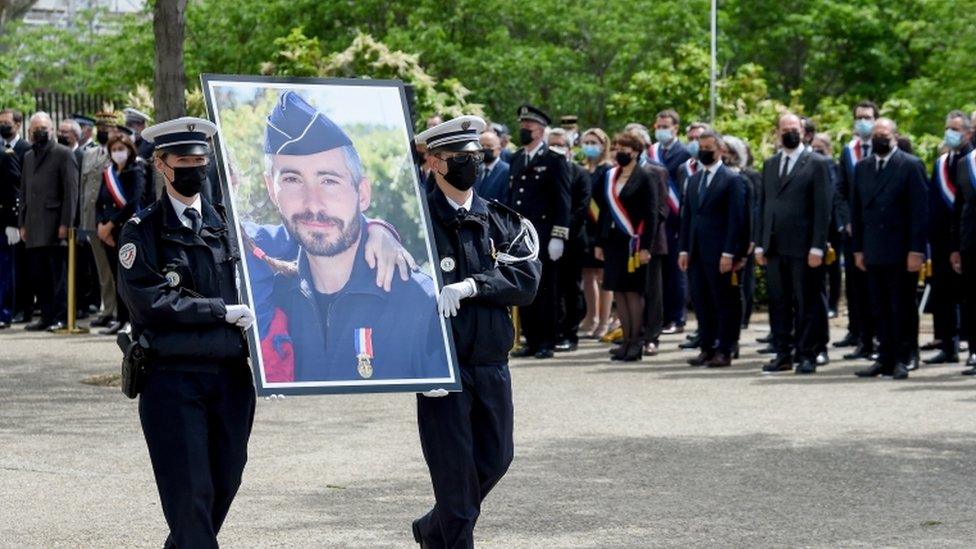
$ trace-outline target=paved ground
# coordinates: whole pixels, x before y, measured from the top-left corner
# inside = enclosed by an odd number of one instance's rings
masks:
[[[662,355],[638,364],[610,364],[603,346],[588,342],[580,352],[552,361],[522,361],[513,365],[517,420],[517,453],[511,471],[486,502],[477,533],[479,547],[499,548],[709,546],[754,547],[912,547],[927,546],[972,547],[976,534],[976,381],[959,376],[960,366],[926,368],[905,382],[854,379],[855,364],[835,362],[813,377],[759,375],[754,331],[749,331],[743,357],[733,368],[713,372],[685,367],[687,353],[675,351],[679,336],[667,338]],[[81,384],[88,375],[115,371],[118,355],[112,342],[97,336],[60,337],[29,334],[16,327],[0,336],[0,547],[159,547],[166,533],[134,404],[113,388]],[[416,434],[413,395],[304,397],[259,402],[245,481],[220,538],[225,547],[411,547],[409,521],[427,510],[432,497]]]

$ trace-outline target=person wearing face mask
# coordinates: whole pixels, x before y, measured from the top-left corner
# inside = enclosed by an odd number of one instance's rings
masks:
[[[897,127],[891,119],[879,118],[874,124],[871,137],[872,155],[861,160],[856,166],[851,207],[855,266],[867,275],[872,315],[877,319],[878,337],[880,345],[878,360],[871,367],[855,372],[860,377],[891,376],[895,379],[906,379],[916,350],[918,319],[916,292],[919,271],[923,266],[926,247],[926,228],[928,220],[928,201],[924,167],[921,161],[897,148]]]
[[[138,209],[138,200],[142,195],[145,185],[145,168],[141,159],[137,155],[133,143],[127,136],[117,135],[106,144],[110,154],[111,161],[103,171],[103,180],[96,206],[97,229],[96,236],[104,244],[113,277],[117,277],[119,266],[118,242],[123,225]],[[124,302],[118,300],[115,320],[99,333],[106,335],[114,335],[129,322],[129,314]]]
[[[97,147],[97,143],[95,140],[95,127],[96,121],[94,118],[81,114],[75,113],[71,115],[71,119],[78,123],[81,130],[81,137],[78,144],[81,149],[85,150]]]
[[[838,259],[843,252],[845,238],[840,227],[839,219],[840,201],[839,194],[840,178],[838,166],[833,157],[832,139],[828,133],[822,132],[815,134],[810,146],[812,151],[824,157],[827,161],[833,192],[833,198],[831,208],[831,219],[828,230],[828,242],[836,254],[834,261],[826,265],[828,289],[828,318],[837,318],[840,297],[842,292],[842,276],[841,263]]]
[[[763,369],[764,374],[793,370],[794,359],[798,364],[796,374],[811,374],[816,372],[817,358],[828,332],[824,263],[833,195],[832,183],[826,158],[803,147],[801,119],[795,114],[787,113],[780,116],[777,126],[777,134],[782,146],[779,152],[764,162],[758,208],[761,226],[755,249],[756,263],[765,266],[770,298],[770,323],[776,356]]]
[[[963,375],[972,376],[976,375],[976,284],[971,283],[976,277],[976,147],[958,162],[954,176],[955,188],[956,192],[950,226],[949,254],[949,262],[953,272],[960,276],[962,300],[961,307],[961,337],[968,342],[969,356],[966,365],[970,367],[963,371]]]
[[[836,347],[856,347],[853,351],[843,356],[844,359],[869,359],[874,352],[875,325],[875,315],[871,314],[866,274],[855,266],[852,246],[851,207],[855,170],[857,163],[871,155],[871,131],[879,113],[877,105],[871,101],[865,100],[858,103],[853,110],[854,123],[853,128],[854,137],[842,148],[840,160],[838,192],[835,200],[837,216],[835,222],[843,240],[845,271],[845,291],[848,307],[848,331],[846,336],[832,345]]]
[[[64,244],[68,236],[68,229],[74,222],[78,182],[78,170],[71,149],[57,143],[53,122],[46,112],[38,112],[31,117],[29,128],[32,143],[31,150],[26,153],[22,170],[20,224],[21,238],[25,241],[42,317],[24,327],[30,331],[62,329],[67,318],[65,289],[67,248]]]
[[[97,235],[97,220],[96,207],[103,184],[104,172],[111,160],[107,145],[109,141],[120,134],[118,127],[122,121],[121,116],[114,112],[102,111],[95,114],[96,122],[95,142],[97,146],[84,151],[81,170],[81,183],[78,226],[88,244],[97,275],[101,310],[98,317],[90,323],[90,327],[107,327],[116,317],[118,305],[116,283],[104,243]]]
[[[962,111],[952,110],[946,118],[943,142],[946,150],[936,160],[929,186],[929,210],[928,239],[931,249],[932,275],[929,281],[931,288],[930,303],[933,317],[934,339],[939,346],[936,355],[924,359],[925,364],[958,363],[960,296],[964,287],[960,275],[953,270],[951,262],[951,243],[952,221],[955,210],[955,200],[959,190],[956,183],[958,168],[973,149],[970,143],[972,128],[969,116]]]
[[[508,184],[509,184],[510,165],[499,157],[502,149],[498,135],[489,130],[482,133],[479,138],[484,156],[484,160],[476,187],[477,194],[487,200],[496,200],[504,204],[508,202],[509,194]]]
[[[17,305],[14,295],[15,287],[15,258],[20,240],[18,213],[22,161],[23,155],[30,147],[27,143],[19,138],[19,128],[23,119],[21,113],[12,109],[3,109],[0,113],[0,166],[0,224],[4,229],[4,235],[0,241],[0,329],[9,327],[13,319],[13,306]]]
[[[544,139],[550,122],[549,116],[540,109],[526,103],[517,110],[520,121],[520,141],[522,146],[512,158],[510,173],[510,201],[508,205],[531,221],[539,232],[543,270],[539,288],[533,303],[520,309],[526,345],[512,354],[517,357],[533,356],[538,359],[552,359],[557,338],[558,268],[569,234],[571,205],[570,172],[564,156],[548,149]]]
[[[602,289],[603,273],[603,262],[595,257],[594,252],[595,245],[600,233],[599,220],[600,211],[598,197],[594,194],[600,190],[606,171],[613,167],[610,157],[610,139],[601,128],[589,128],[582,134],[581,149],[584,156],[583,169],[589,174],[590,194],[591,198],[587,210],[585,229],[586,254],[583,260],[583,289],[586,306],[586,311],[582,329],[587,338],[600,339],[607,333],[613,301],[613,293]]]
[[[474,547],[474,528],[484,499],[505,473],[514,457],[512,388],[507,355],[515,337],[507,307],[526,305],[533,300],[541,275],[538,239],[531,222],[499,202],[482,199],[472,188],[483,149],[477,138],[485,125],[481,117],[462,116],[430,128],[416,137],[436,160],[434,164],[436,187],[427,197],[434,240],[438,253],[444,286],[438,298],[438,311],[450,320],[463,384],[462,392],[431,391],[417,396],[418,425],[422,449],[431,477],[435,499],[434,508],[411,524],[414,540],[422,547],[451,548]]]
[[[131,317],[132,339],[149,346],[148,372],[139,396],[139,414],[169,535],[165,547],[217,547],[216,537],[240,484],[253,417],[255,398],[244,331],[254,322],[254,312],[240,302],[235,275],[239,255],[229,235],[222,206],[209,204],[199,196],[209,149],[207,139],[215,133],[217,127],[207,120],[185,117],[148,127],[144,132],[156,145],[155,167],[166,180],[166,193],[155,203],[124,222],[118,242],[119,294]]]
[[[34,297],[25,245],[19,238],[18,215],[20,204],[20,180],[24,156],[31,147],[27,140],[20,138],[24,115],[18,110],[6,108],[0,110],[0,145],[5,158],[2,176],[8,183],[3,186],[0,207],[7,216],[9,224],[4,226],[8,244],[12,241],[12,254],[13,272],[9,281],[9,287],[13,295],[12,304],[12,322],[31,322],[34,306]]]
[[[699,138],[699,170],[688,181],[684,205],[682,209],[679,251],[679,268],[688,274],[698,326],[700,352],[698,356],[688,360],[690,366],[717,368],[730,366],[741,320],[740,294],[735,266],[748,251],[749,240],[746,210],[747,191],[745,182],[725,166],[720,156],[725,144],[720,135],[707,129]]]

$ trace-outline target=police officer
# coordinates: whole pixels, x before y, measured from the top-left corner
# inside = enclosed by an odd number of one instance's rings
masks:
[[[474,548],[473,532],[482,501],[506,471],[513,458],[513,406],[507,354],[513,343],[513,329],[507,308],[531,303],[539,283],[538,238],[531,223],[498,202],[487,202],[472,191],[482,153],[478,137],[486,123],[476,116],[462,116],[430,128],[417,136],[418,143],[425,145],[432,155],[436,188],[427,196],[443,284],[438,300],[438,311],[450,319],[462,380],[462,391],[449,394],[441,388],[418,396],[418,422],[422,449],[430,471],[436,502],[432,510],[413,523],[414,538],[424,548]]]
[[[124,224],[119,245],[119,281],[122,298],[130,311],[133,339],[148,342],[150,361],[148,374],[141,392],[139,411],[165,518],[171,531],[164,547],[217,547],[217,535],[240,484],[253,418],[255,399],[244,332],[255,320],[250,307],[240,304],[235,277],[238,253],[231,239],[223,209],[199,196],[210,150],[207,141],[216,131],[215,125],[204,119],[184,117],[146,128],[145,137],[155,142],[154,165],[166,183],[162,198]]]
[[[569,233],[571,202],[570,170],[564,156],[549,149],[545,141],[545,131],[550,123],[550,117],[540,109],[526,104],[519,108],[521,147],[511,160],[510,206],[534,224],[540,235],[541,258],[543,267],[538,292],[535,299],[531,304],[520,309],[527,345],[512,356],[534,356],[538,359],[552,358],[556,340],[558,303],[557,294],[557,262],[562,256]]]

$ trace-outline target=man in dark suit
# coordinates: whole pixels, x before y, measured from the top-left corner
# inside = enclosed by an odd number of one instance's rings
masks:
[[[0,225],[4,230],[4,235],[0,243],[0,329],[9,327],[12,320],[14,281],[14,259],[15,247],[20,241],[18,214],[21,170],[23,155],[31,147],[19,137],[22,120],[22,113],[5,108],[0,114],[0,143],[3,147],[0,151]]]
[[[803,130],[801,119],[792,113],[786,113],[779,118],[777,131],[782,147],[778,153],[765,161],[762,173],[762,184],[758,199],[761,228],[756,248],[756,262],[766,267],[770,301],[770,321],[776,357],[762,369],[765,374],[791,370],[794,352],[799,363],[796,374],[810,374],[816,372],[816,358],[827,329],[827,310],[823,267],[831,209],[832,191],[828,166],[825,158],[805,148],[802,142]]]
[[[20,176],[25,154],[31,148],[29,143],[20,137],[23,123],[23,113],[14,109],[1,109],[0,114],[0,136],[5,154],[14,153],[10,161],[16,160],[16,188],[12,192],[9,185],[4,192],[10,193],[4,201],[4,210],[5,214],[14,216],[7,219],[13,220],[13,224],[4,228],[16,228],[16,231],[11,231],[6,241],[11,248],[12,274],[10,274],[7,300],[12,301],[13,321],[30,322],[33,306],[33,292],[25,246],[19,237],[19,221],[18,216],[19,208]],[[13,164],[8,164],[8,169],[13,169]],[[8,173],[8,178],[14,174]],[[18,233],[15,237],[12,232]]]
[[[926,241],[925,236],[928,208],[924,166],[921,161],[897,148],[897,127],[891,119],[879,118],[874,124],[872,132],[872,155],[858,162],[855,171],[851,209],[855,265],[867,274],[873,314],[876,318],[880,345],[878,361],[869,368],[856,372],[859,377],[890,375],[897,379],[906,379],[913,359],[918,319],[915,297],[919,271],[923,266]]]
[[[955,198],[959,193],[956,174],[961,162],[973,149],[970,140],[972,129],[970,118],[963,111],[955,110],[947,114],[944,137],[944,145],[949,150],[936,159],[929,187],[929,212],[928,237],[931,250],[932,276],[929,280],[931,287],[931,306],[934,328],[934,339],[941,346],[935,355],[924,360],[925,364],[958,363],[958,355],[960,323],[960,297],[963,287],[961,276],[953,270],[950,259],[952,226],[955,209]]]
[[[668,195],[669,215],[665,224],[668,255],[662,268],[662,280],[664,288],[664,322],[663,335],[684,332],[686,302],[688,297],[686,273],[682,272],[678,266],[679,236],[681,221],[681,203],[686,193],[687,182],[699,170],[698,153],[698,139],[702,133],[711,129],[708,124],[700,122],[692,122],[686,130],[686,150],[690,156],[677,168],[674,180],[669,180]],[[680,348],[698,348],[698,336],[691,336],[689,340],[680,344]]]
[[[976,150],[973,150],[962,159],[957,166],[955,175],[956,189],[953,214],[951,218],[950,235],[950,263],[954,272],[962,276],[968,283],[961,284],[962,294],[962,324],[963,336],[968,342],[970,355],[966,365],[972,367],[963,372],[964,375],[976,375],[976,285],[972,282],[976,276]]]
[[[484,162],[475,189],[478,195],[487,200],[496,200],[506,205],[509,200],[509,189],[510,165],[499,157],[502,149],[498,135],[492,131],[487,131],[482,133],[479,139],[484,155]]]
[[[740,294],[734,269],[735,262],[745,254],[748,246],[747,223],[745,218],[746,198],[746,187],[742,180],[723,165],[720,156],[724,146],[721,137],[712,130],[704,132],[699,139],[699,169],[688,182],[685,202],[682,208],[678,268],[689,273],[690,288],[698,322],[701,353],[688,361],[691,366],[723,367],[731,365],[731,354],[738,335],[741,313]]]
[[[26,329],[32,331],[61,328],[66,319],[65,282],[65,241],[68,236],[68,228],[73,224],[77,199],[79,170],[75,163],[72,151],[67,147],[56,143],[54,125],[47,113],[38,112],[31,117],[29,127],[33,147],[25,154],[21,178],[21,207],[19,215],[21,238],[25,241],[33,275],[37,281],[36,290],[42,318],[27,325]]]
[[[534,356],[538,359],[552,358],[556,341],[557,323],[557,271],[569,234],[571,202],[570,173],[565,157],[548,149],[544,140],[545,130],[551,120],[547,114],[538,108],[526,104],[519,108],[521,148],[516,152],[511,161],[509,206],[532,222],[539,235],[539,255],[542,260],[542,272],[539,287],[533,303],[520,309],[527,345],[515,353],[514,356]]]
[[[835,198],[837,218],[836,223],[844,228],[841,235],[847,239],[843,242],[845,267],[845,292],[847,299],[849,320],[848,333],[843,339],[834,343],[836,347],[856,346],[854,352],[844,355],[845,359],[869,358],[874,351],[875,322],[870,310],[869,293],[867,289],[867,275],[855,266],[851,237],[851,204],[856,163],[871,156],[871,130],[879,114],[878,107],[873,102],[865,100],[858,103],[853,109],[854,121],[854,138],[842,149],[839,170],[838,194]]]

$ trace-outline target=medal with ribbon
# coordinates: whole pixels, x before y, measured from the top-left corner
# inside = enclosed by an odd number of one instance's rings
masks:
[[[127,200],[124,194],[114,163],[109,163],[103,173],[103,181],[113,201],[118,209],[122,209],[127,204]]]
[[[372,328],[357,328],[355,331],[355,341],[358,364],[358,373],[362,378],[367,379],[373,375],[373,368],[372,361],[373,357],[372,332]]]
[[[620,172],[619,167],[614,167],[607,172],[605,190],[611,214],[617,226],[630,237],[627,267],[628,273],[633,273],[640,267],[639,251],[640,237],[644,224],[643,220],[635,231],[631,221],[619,197],[619,193],[615,188]]]

